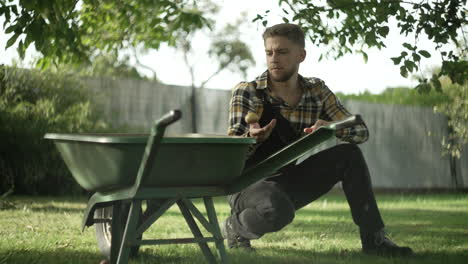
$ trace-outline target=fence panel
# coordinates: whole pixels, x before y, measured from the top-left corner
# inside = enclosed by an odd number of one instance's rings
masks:
[[[447,118],[439,114],[434,114],[430,107],[418,107],[375,104],[351,101],[343,102],[352,113],[361,113],[370,131],[370,137],[368,141],[360,146],[368,162],[374,185],[383,188],[452,188],[452,179],[450,175],[450,165],[448,156],[441,157],[441,137],[447,134]]]
[[[432,108],[374,104],[352,101],[343,102],[352,113],[358,113],[362,115],[370,130],[370,140],[360,146],[367,160],[372,177],[374,186],[382,188],[454,188],[454,181],[450,173],[450,164],[448,156],[441,156],[441,138],[447,135],[447,119],[442,115],[433,113]],[[87,79],[86,83],[92,90],[97,92],[95,102],[101,104],[107,117],[107,121],[115,126],[126,125],[138,127],[139,132],[147,132],[153,121],[172,109],[180,109],[183,113],[183,118],[169,129],[169,133],[191,133],[191,114],[190,99],[191,89],[186,87],[167,85],[145,81],[131,80]],[[231,91],[209,89],[197,90],[196,96],[198,133],[217,134],[226,134],[228,123],[228,114]],[[466,189],[468,186],[468,147],[464,148],[461,159],[457,161],[457,179]]]

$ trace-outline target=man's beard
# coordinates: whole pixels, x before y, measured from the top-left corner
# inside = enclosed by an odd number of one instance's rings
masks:
[[[275,76],[270,72],[270,77],[272,81],[279,82],[285,82],[291,79],[291,78],[294,74],[296,70],[297,69],[292,68],[290,71],[284,72],[282,74]]]

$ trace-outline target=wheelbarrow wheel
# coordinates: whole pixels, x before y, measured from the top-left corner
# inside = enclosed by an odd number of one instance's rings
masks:
[[[95,231],[97,243],[99,248],[102,255],[108,259],[110,259],[111,252],[112,230],[111,224],[113,215],[113,205],[108,207],[100,208],[95,210],[94,217],[96,219],[101,219],[105,220],[95,224]],[[123,234],[128,215],[129,209],[129,204],[122,205],[122,214],[119,218],[121,221],[121,225],[122,229],[120,233]],[[139,250],[139,246],[133,246],[130,251],[130,257],[136,257]],[[140,218],[142,213],[140,209]]]

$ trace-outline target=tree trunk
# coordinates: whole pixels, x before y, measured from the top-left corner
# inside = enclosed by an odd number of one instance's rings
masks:
[[[198,133],[197,124],[197,116],[196,97],[196,89],[194,85],[192,85],[191,88],[191,95],[190,100],[191,110],[192,128],[192,133]]]

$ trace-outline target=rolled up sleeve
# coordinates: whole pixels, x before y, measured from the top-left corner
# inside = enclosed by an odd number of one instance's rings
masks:
[[[252,98],[251,92],[246,88],[247,83],[242,82],[233,89],[230,103],[229,116],[229,120],[228,135],[237,136],[246,136],[248,133],[248,129],[247,125],[245,121],[245,117],[249,111],[255,111],[251,98]]]
[[[249,129],[245,119],[245,117],[249,111],[257,112],[253,98],[254,98],[255,88],[250,83],[242,82],[234,87],[230,103],[228,135],[234,136],[238,136],[249,137]],[[246,155],[246,159],[250,157],[254,153],[261,143],[256,143],[251,145],[250,145]]]

